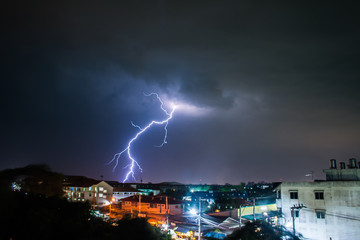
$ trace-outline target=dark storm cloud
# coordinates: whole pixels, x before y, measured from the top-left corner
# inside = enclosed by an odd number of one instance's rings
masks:
[[[1,143],[5,147],[2,151],[3,167],[25,162],[46,161],[60,171],[97,176],[104,174],[111,177],[110,166],[99,167],[121,149],[136,130],[131,127],[130,120],[142,125],[159,116],[158,103],[143,97],[143,92],[157,91],[167,97],[209,110],[208,114],[193,116],[179,113],[169,125],[169,144],[164,148],[154,150],[151,142],[159,142],[161,131],[139,142],[137,153],[145,166],[144,179],[158,181],[171,179],[186,182],[198,180],[198,174],[210,182],[238,181],[287,178],[299,179],[310,169],[319,171],[326,166],[326,159],[359,156],[359,119],[360,100],[358,89],[360,74],[358,65],[360,32],[359,17],[354,6],[347,2],[320,1],[315,3],[232,1],[221,3],[217,1],[158,1],[100,2],[96,1],[16,2],[7,1],[2,12],[2,30],[4,37],[1,41],[4,62],[2,73],[2,132]],[[179,169],[178,173],[155,174],[158,165]],[[294,165],[300,170],[296,176],[288,170]],[[82,171],[85,161],[88,167]]]

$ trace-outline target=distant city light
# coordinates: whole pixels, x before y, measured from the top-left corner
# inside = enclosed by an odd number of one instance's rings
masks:
[[[11,187],[12,190],[15,191],[20,191],[21,190],[21,186],[17,183],[16,182],[12,182]]]

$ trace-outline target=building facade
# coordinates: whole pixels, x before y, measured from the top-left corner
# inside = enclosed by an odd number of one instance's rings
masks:
[[[122,203],[121,208],[130,212],[134,212],[152,214],[161,214],[178,215],[184,213],[184,202],[173,198],[159,195],[157,196],[135,195],[121,200]]]
[[[81,202],[89,201],[91,205],[97,206],[101,206],[109,204],[113,197],[113,187],[104,181],[95,180],[93,179],[80,176],[68,176],[65,181],[64,186],[65,197],[70,201],[74,201]]]
[[[331,171],[325,170],[327,181],[301,182],[283,182],[277,189],[278,198],[277,205],[282,213],[281,224],[293,232],[294,226],[296,234],[301,234],[307,239],[329,239],[333,240],[348,239],[359,239],[360,233],[360,181],[353,179],[360,171],[360,169],[351,168],[349,169],[344,168],[340,169],[332,168]]]
[[[115,202],[119,202],[121,199],[129,197],[135,195],[141,194],[142,192],[132,187],[128,186],[126,187],[114,187],[113,192],[113,198]]]

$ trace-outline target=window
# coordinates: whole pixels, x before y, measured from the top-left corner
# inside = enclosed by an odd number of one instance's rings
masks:
[[[301,211],[297,210],[294,210],[294,216],[295,218],[299,218],[299,212]]]
[[[323,200],[324,198],[324,192],[322,191],[319,191],[315,192],[315,199],[318,200]]]
[[[298,199],[298,192],[296,191],[291,191],[290,194],[290,199]]]
[[[103,187],[99,187],[99,191],[103,191]]]
[[[281,199],[281,192],[282,191],[278,190],[276,192],[276,197],[277,199]]]
[[[325,210],[314,210],[316,211],[316,215],[317,219],[325,219]]]

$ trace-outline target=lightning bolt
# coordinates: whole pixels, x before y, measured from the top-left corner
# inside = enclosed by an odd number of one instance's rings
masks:
[[[134,158],[131,154],[131,147],[135,140],[141,135],[154,125],[164,125],[164,130],[165,132],[163,140],[161,144],[156,147],[161,147],[165,144],[167,143],[167,136],[168,132],[167,128],[169,120],[172,119],[176,106],[174,105],[171,106],[171,111],[169,111],[164,108],[164,104],[163,102],[157,93],[153,93],[147,94],[143,94],[148,97],[152,96],[156,96],[161,105],[160,106],[161,110],[165,113],[167,117],[162,121],[157,121],[153,120],[147,125],[143,128],[131,122],[132,126],[139,129],[139,130],[133,138],[131,138],[127,145],[127,147],[120,152],[115,154],[111,161],[107,163],[108,165],[114,162],[115,162],[115,167],[114,165],[113,172],[114,172],[116,168],[117,167],[121,156],[125,153],[127,154],[127,158],[129,159],[130,163],[123,168],[128,169],[128,171],[123,181],[124,182],[126,182],[130,176],[131,175],[135,180],[134,171],[136,166],[142,173],[142,169],[139,164]]]

